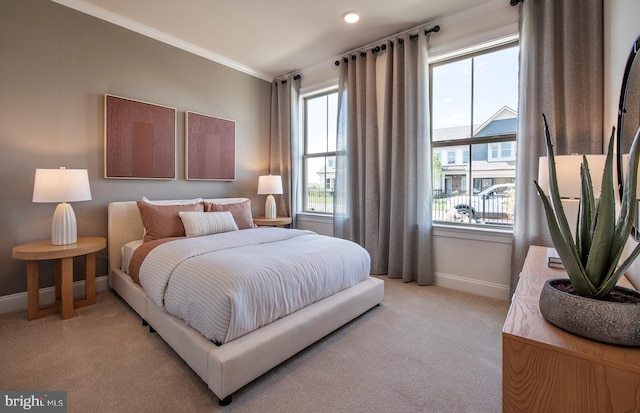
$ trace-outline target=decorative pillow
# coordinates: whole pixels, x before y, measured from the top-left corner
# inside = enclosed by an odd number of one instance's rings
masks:
[[[253,223],[250,200],[247,200],[242,202],[226,204],[219,204],[204,202],[206,211],[215,212],[230,211],[233,216],[238,228],[242,230],[243,229],[255,228],[258,226]]]
[[[230,211],[219,212],[190,212],[180,211],[179,216],[182,221],[185,231],[187,237],[193,237],[239,230]]]
[[[141,201],[137,201],[137,205],[139,209],[145,231],[143,241],[146,242],[161,238],[172,237],[185,236],[185,230],[179,215],[179,211],[185,211],[204,212],[204,207],[203,203],[199,203],[187,205],[155,205]]]

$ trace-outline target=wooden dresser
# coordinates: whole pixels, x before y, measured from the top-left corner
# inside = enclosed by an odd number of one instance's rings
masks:
[[[532,246],[528,253],[502,332],[503,354],[503,412],[578,412],[582,413],[627,412],[640,412],[640,349],[605,344],[582,338],[559,329],[546,321],[540,313],[538,302],[543,283],[550,278],[567,278],[565,270],[549,268],[546,264],[546,247]],[[624,279],[618,284],[632,287],[628,280]]]

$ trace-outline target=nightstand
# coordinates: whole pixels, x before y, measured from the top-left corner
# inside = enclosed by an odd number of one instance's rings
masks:
[[[292,218],[288,217],[277,217],[274,219],[268,219],[264,217],[254,217],[253,222],[257,225],[263,227],[289,227],[292,222]]]
[[[601,343],[577,336],[560,329],[545,320],[539,309],[539,298],[544,283],[551,278],[567,278],[565,270],[548,268],[547,247],[530,246],[502,331],[502,412],[578,411],[607,412],[638,411],[638,390],[640,386],[640,349]],[[623,275],[618,283],[624,286],[634,288]]]
[[[95,253],[106,247],[106,239],[102,237],[78,237],[77,242],[73,244],[63,245],[52,245],[50,240],[37,241],[16,246],[12,248],[12,258],[27,261],[28,314],[28,320],[31,320],[59,313],[63,319],[72,318],[74,308],[80,308],[88,305],[95,304]],[[43,309],[39,309],[39,263],[43,260],[55,260],[55,288],[56,304]],[[73,301],[73,257],[85,255],[85,299]]]

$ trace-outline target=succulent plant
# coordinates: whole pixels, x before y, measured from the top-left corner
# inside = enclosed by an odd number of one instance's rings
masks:
[[[558,188],[553,146],[546,118],[543,113],[545,137],[548,157],[550,198],[547,197],[536,181],[534,182],[542,200],[552,241],[574,288],[581,295],[596,298],[605,298],[611,291],[624,273],[640,253],[640,244],[633,250],[622,264],[618,265],[632,229],[635,214],[636,190],[639,152],[640,128],[634,139],[630,153],[624,184],[624,190],[619,210],[616,219],[616,203],[613,167],[614,147],[614,131],[610,137],[602,180],[601,193],[598,200],[594,199],[593,187],[587,159],[584,155],[581,167],[581,191],[575,241],[571,232],[562,204]]]

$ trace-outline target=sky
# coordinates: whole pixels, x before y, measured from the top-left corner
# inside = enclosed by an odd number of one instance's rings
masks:
[[[477,125],[484,122],[505,105],[517,111],[518,97],[518,47],[515,46],[482,55],[473,58],[473,70],[474,74],[473,83],[473,124]],[[472,69],[472,57],[433,66],[432,79],[432,115],[433,129],[461,126],[467,126],[471,124]]]

